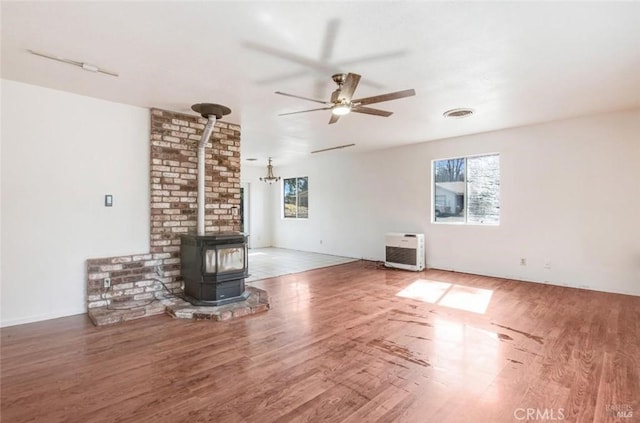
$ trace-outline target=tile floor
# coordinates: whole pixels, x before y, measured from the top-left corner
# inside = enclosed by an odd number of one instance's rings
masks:
[[[260,248],[256,249],[250,249],[248,255],[250,276],[245,281],[250,282],[273,277],[324,267],[347,263],[358,260],[352,258],[277,248]]]

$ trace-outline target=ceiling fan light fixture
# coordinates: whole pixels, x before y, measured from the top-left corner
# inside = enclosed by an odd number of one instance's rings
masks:
[[[350,113],[351,109],[351,105],[347,104],[338,104],[332,108],[332,113],[335,115],[342,116],[347,114]]]

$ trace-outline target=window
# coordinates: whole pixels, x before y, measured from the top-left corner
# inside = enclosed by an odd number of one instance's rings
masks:
[[[500,175],[499,154],[476,156],[433,161],[433,221],[444,223],[499,224],[500,198]]]
[[[283,180],[283,192],[284,214],[284,218],[308,218],[308,177],[301,177],[297,178],[289,178]]]

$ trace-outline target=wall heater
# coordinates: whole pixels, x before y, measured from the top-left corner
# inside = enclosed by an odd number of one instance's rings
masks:
[[[424,234],[387,233],[385,236],[385,266],[395,268],[413,271],[422,271],[425,267],[425,249]]]

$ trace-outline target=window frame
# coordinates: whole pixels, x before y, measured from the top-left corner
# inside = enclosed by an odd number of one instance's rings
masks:
[[[499,174],[498,181],[500,182],[502,178],[500,159],[501,155],[499,152],[488,152],[476,154],[455,156],[436,159],[432,159],[430,168],[431,176],[431,201],[430,208],[431,224],[442,225],[465,225],[472,226],[495,227],[500,226],[501,214],[499,216],[497,223],[469,222],[468,219],[468,159],[473,158],[492,156],[498,156],[499,164]],[[436,162],[451,160],[455,160],[456,159],[464,159],[464,174],[465,178],[464,183],[464,221],[437,221],[435,213],[436,199],[436,193],[435,184],[436,182],[435,167]],[[500,204],[503,198],[499,197],[499,208],[501,212]]]
[[[303,176],[301,177],[291,177],[282,179],[281,194],[281,209],[282,207],[281,219],[286,220],[290,220],[309,219],[309,207],[308,203],[309,181],[309,176]],[[296,202],[296,216],[286,216],[285,211],[286,211],[285,194],[284,190],[285,188],[285,183],[289,180],[295,180],[296,194],[295,192]],[[307,191],[307,211],[306,216],[300,216],[299,210],[300,204],[300,199],[298,189],[298,179],[306,179]]]

